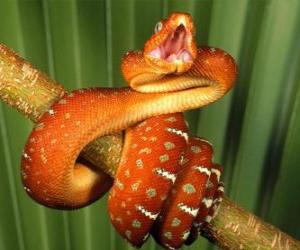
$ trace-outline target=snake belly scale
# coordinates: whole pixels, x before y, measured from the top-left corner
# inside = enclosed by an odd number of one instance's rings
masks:
[[[134,246],[140,247],[150,234],[167,249],[177,249],[185,243],[190,245],[199,234],[199,230],[214,217],[224,189],[219,180],[222,168],[212,162],[212,146],[203,139],[189,136],[182,112],[207,105],[219,99],[231,89],[237,75],[236,65],[233,58],[221,49],[196,46],[194,25],[190,15],[182,13],[173,13],[169,18],[158,23],[152,36],[146,43],[143,51],[135,51],[127,53],[122,60],[122,72],[130,87],[124,88],[95,88],[76,90],[64,96],[57,102],[41,117],[31,133],[25,146],[21,162],[21,174],[25,190],[34,200],[48,207],[63,209],[73,209],[85,206],[98,199],[111,188],[108,204],[110,218],[117,231]],[[125,129],[125,141],[120,162],[113,186],[111,179],[89,164],[77,161],[78,155],[85,145],[97,137],[114,133]]]

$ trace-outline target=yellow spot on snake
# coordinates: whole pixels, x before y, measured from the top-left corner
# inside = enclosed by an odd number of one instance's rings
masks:
[[[53,139],[52,141],[51,139],[51,144],[55,144],[57,141],[57,139]]]
[[[191,146],[191,151],[194,153],[200,153],[201,151],[200,147],[198,146]]]
[[[139,181],[131,185],[131,189],[134,191],[137,191],[141,182]]]
[[[170,122],[174,122],[178,120],[174,117],[168,117],[170,118],[166,118],[165,121]]]
[[[168,161],[169,159],[169,155],[167,154],[163,154],[165,155],[161,155],[159,158],[161,163],[162,161],[162,163]]]
[[[70,113],[65,113],[64,117],[66,118],[64,119],[69,119],[71,117]]]
[[[68,102],[64,99],[62,99],[58,101],[58,103],[63,105],[67,103]]]
[[[164,235],[166,238],[170,240],[171,238],[172,240],[172,233],[170,232],[165,232]]]
[[[180,225],[181,224],[181,220],[176,217],[172,220],[171,226],[174,227],[176,227]]]
[[[188,183],[183,186],[183,191],[188,194],[195,193],[196,192],[195,188],[192,184]]]
[[[122,218],[118,217],[115,219],[115,220],[121,224],[123,223],[123,222]]]
[[[146,148],[141,149],[139,152],[139,154],[145,153],[146,154],[150,154],[152,152],[151,148],[146,147]]]
[[[128,168],[124,173],[125,177],[128,177],[126,178],[130,177],[130,170]]]
[[[151,198],[155,197],[157,193],[156,190],[157,189],[152,188],[148,188],[150,189],[147,189],[146,193],[149,198]]]
[[[30,143],[32,143],[36,142],[35,138],[30,138]]]
[[[126,230],[125,233],[126,236],[129,240],[131,237],[131,233],[133,233],[129,230]]]
[[[134,221],[133,219],[132,226],[136,228],[140,228],[141,226],[141,222],[139,220],[135,219]]]
[[[150,140],[152,142],[153,142],[157,141],[157,137],[153,136],[155,137],[151,137]]]
[[[166,142],[165,141],[164,146],[167,150],[170,150],[174,148],[175,146],[175,144],[171,142]]]
[[[124,188],[124,184],[119,181],[119,179],[116,179],[115,184],[120,190],[123,190]]]
[[[142,127],[146,125],[146,121],[144,121],[140,123],[139,122],[138,127]]]
[[[143,161],[141,159],[137,159],[139,160],[136,160],[136,165],[139,169],[143,168]]]

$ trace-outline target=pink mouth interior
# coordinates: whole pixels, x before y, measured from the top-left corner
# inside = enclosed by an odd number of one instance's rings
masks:
[[[155,58],[166,60],[166,61],[171,62],[177,61],[179,60],[183,62],[189,62],[193,61],[193,59],[189,51],[188,50],[188,43],[187,45],[188,37],[188,33],[184,25],[180,24],[173,32],[169,34],[167,38],[155,49],[150,52],[149,55]]]

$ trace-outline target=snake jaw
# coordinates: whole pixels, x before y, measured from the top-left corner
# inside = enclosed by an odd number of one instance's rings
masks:
[[[187,14],[175,13],[170,16],[166,21],[161,22],[162,26],[160,30],[153,35],[149,41],[145,44],[144,51],[144,57],[147,63],[153,67],[164,71],[165,74],[175,73],[176,74],[180,74],[189,70],[193,63],[197,55],[197,50],[196,43],[194,37],[194,28],[191,16]]]

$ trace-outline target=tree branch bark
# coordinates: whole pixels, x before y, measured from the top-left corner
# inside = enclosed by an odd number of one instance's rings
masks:
[[[5,46],[0,44],[0,99],[4,102],[16,109],[34,122],[55,102],[66,92],[62,86],[56,82],[52,80],[45,74],[36,69],[30,64]],[[224,249],[300,249],[300,242],[248,212],[239,207],[227,198],[225,197],[220,206],[219,213],[209,225],[203,229],[202,235],[219,246]],[[121,133],[115,135],[105,136],[97,139],[86,146],[81,154],[82,157],[112,177],[114,176],[117,169],[121,154],[123,143],[123,137]]]

